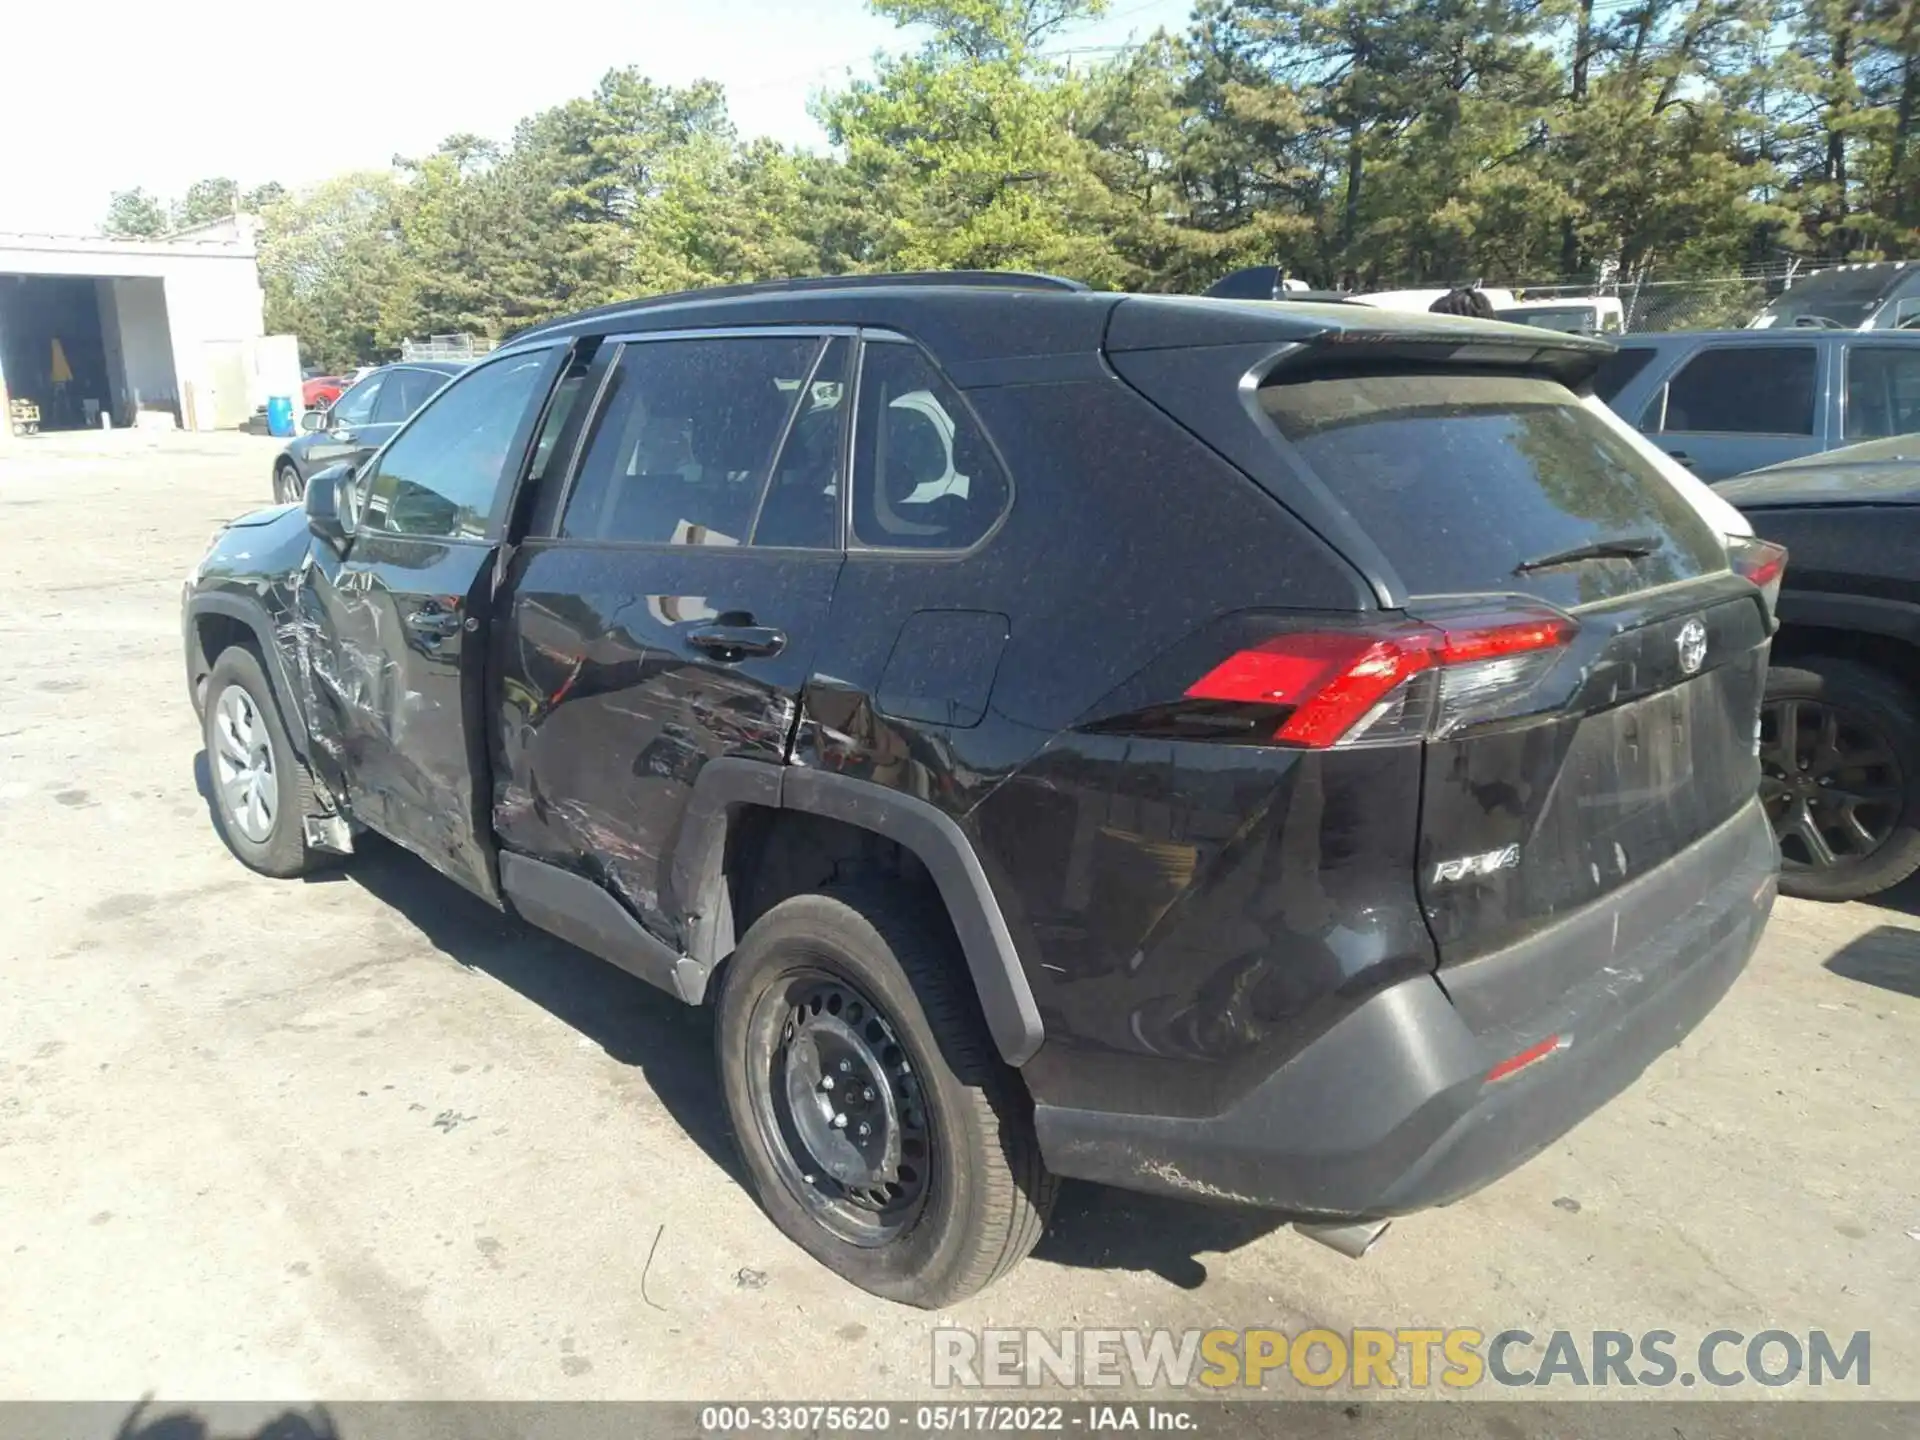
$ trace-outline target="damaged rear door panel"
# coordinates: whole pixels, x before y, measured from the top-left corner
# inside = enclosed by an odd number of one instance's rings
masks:
[[[484,694],[495,563],[508,480],[517,472],[563,351],[552,347],[514,353],[476,368],[429,405],[351,483],[354,531],[342,554],[316,543],[296,596],[295,640],[300,646],[313,744],[321,778],[342,789],[355,817],[418,854],[470,889],[498,902],[487,794]]]
[[[565,496],[536,497],[533,530],[513,555],[503,596],[494,824],[503,848],[605,886],[664,946],[679,948],[689,916],[666,878],[695,781],[706,762],[723,756],[784,765],[841,565],[840,510],[851,336],[797,330],[626,341],[602,353],[597,398]]]

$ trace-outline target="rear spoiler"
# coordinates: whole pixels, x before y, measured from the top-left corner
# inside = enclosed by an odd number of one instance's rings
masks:
[[[1497,374],[1519,374],[1553,380],[1580,394],[1586,390],[1612,347],[1601,345],[1576,347],[1511,341],[1505,337],[1408,337],[1349,332],[1332,334],[1294,345],[1278,355],[1262,377],[1263,384],[1298,378],[1326,378],[1349,374],[1379,375],[1401,371],[1430,373],[1436,369],[1458,369]]]
[[[1263,382],[1307,373],[1330,374],[1444,367],[1537,375],[1582,391],[1614,347],[1604,341],[1529,326],[1345,304],[1233,302],[1199,297],[1129,296],[1113,308],[1104,344],[1109,354],[1180,349],[1227,347],[1269,351],[1260,369]]]
[[[1207,297],[1222,299],[1334,303],[1346,302],[1350,298],[1348,292],[1333,290],[1288,289],[1284,270],[1276,265],[1248,267],[1235,271],[1215,282],[1202,293]]]

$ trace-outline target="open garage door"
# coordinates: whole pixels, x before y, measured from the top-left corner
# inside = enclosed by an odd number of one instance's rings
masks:
[[[37,413],[39,428],[45,431],[97,427],[104,412],[118,425],[132,424],[139,410],[162,410],[179,419],[178,398],[164,287],[160,279],[24,275],[0,275],[0,370],[10,399]]]

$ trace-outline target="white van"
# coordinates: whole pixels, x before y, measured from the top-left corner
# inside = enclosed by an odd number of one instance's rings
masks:
[[[1564,296],[1545,299],[1519,300],[1503,305],[1496,302],[1496,318],[1512,323],[1526,324],[1566,333],[1589,335],[1617,335],[1625,332],[1624,308],[1621,299],[1613,296]]]

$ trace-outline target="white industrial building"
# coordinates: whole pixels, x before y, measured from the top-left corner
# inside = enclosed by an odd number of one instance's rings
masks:
[[[5,402],[10,396],[38,406],[43,431],[98,426],[104,413],[114,426],[172,423],[193,430],[228,429],[244,423],[271,393],[299,397],[298,361],[292,338],[266,339],[256,257],[256,221],[240,216],[164,237],[141,240],[0,232],[0,445],[13,436]]]

